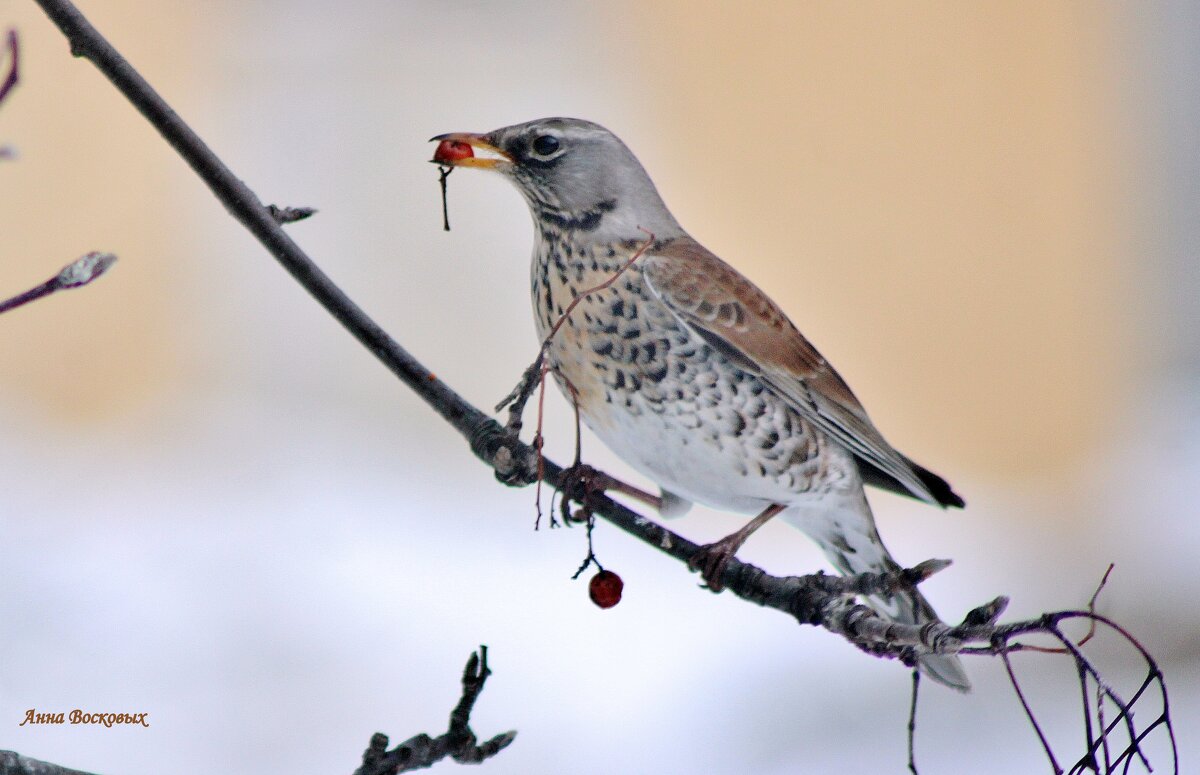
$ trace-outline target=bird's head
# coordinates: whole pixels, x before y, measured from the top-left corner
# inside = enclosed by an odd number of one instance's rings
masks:
[[[590,232],[605,238],[642,238],[639,227],[654,233],[660,239],[683,234],[641,164],[620,139],[599,124],[572,118],[546,118],[502,128],[484,134],[450,133],[431,138],[442,142],[433,162],[449,166],[488,169],[499,172],[516,186],[526,198],[536,221],[548,221],[563,227]],[[481,154],[468,156],[444,150],[448,142],[465,144]]]

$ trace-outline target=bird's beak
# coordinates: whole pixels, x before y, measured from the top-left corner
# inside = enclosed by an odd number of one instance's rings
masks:
[[[487,156],[469,156],[458,158],[453,154],[442,156],[440,147],[431,161],[441,165],[457,167],[470,167],[486,169],[494,169],[502,164],[514,162],[511,155],[487,141],[487,135],[460,132],[443,134],[431,138],[431,142],[443,142],[447,141],[465,144],[473,149],[493,155]]]

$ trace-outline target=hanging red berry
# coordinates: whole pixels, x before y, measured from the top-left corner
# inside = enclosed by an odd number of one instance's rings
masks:
[[[623,581],[616,573],[606,570],[602,570],[592,577],[589,583],[589,595],[593,603],[603,609],[611,608],[620,602],[623,588]]]

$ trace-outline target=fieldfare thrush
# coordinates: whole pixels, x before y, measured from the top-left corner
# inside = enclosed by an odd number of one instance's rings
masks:
[[[486,155],[437,160],[451,165],[497,170],[525,197],[534,221],[531,290],[538,334],[543,338],[577,296],[605,282],[629,264],[613,284],[581,300],[549,344],[548,364],[587,424],[616,454],[661,487],[662,496],[646,496],[666,517],[682,514],[694,503],[757,516],[746,527],[707,548],[705,579],[717,590],[724,563],[753,531],[777,514],[813,539],[842,574],[899,570],[880,538],[864,492],[865,483],[945,507],[965,505],[946,481],[901,454],[884,439],[845,382],[764,292],[697,242],[677,223],[637,158],[615,135],[595,123],[571,118],[548,118],[498,129],[487,134],[451,133],[433,139],[463,143]],[[935,622],[938,616],[920,593],[912,589],[865,601],[888,619],[908,624]],[[918,664],[933,680],[963,691],[971,686],[957,656],[923,654]]]

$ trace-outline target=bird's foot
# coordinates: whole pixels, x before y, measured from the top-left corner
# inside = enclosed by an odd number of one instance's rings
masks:
[[[735,533],[718,541],[701,546],[695,554],[688,560],[688,565],[691,570],[700,572],[706,587],[715,593],[723,591],[724,587],[721,578],[730,560],[734,557],[744,540],[739,534]]]
[[[724,588],[721,578],[729,562],[748,538],[764,524],[786,508],[784,504],[771,504],[739,530],[716,542],[702,546],[688,562],[690,569],[700,571],[707,587],[714,592],[721,592]]]
[[[568,503],[573,500],[583,505],[585,512],[588,506],[589,497],[610,492],[627,495],[656,509],[662,509],[662,500],[659,496],[648,493],[584,463],[577,463],[564,470],[561,482],[560,490],[564,497],[562,514],[564,519],[568,524],[572,521],[586,521],[586,515],[581,519],[577,519],[573,516],[568,516],[569,510]]]
[[[578,522],[586,522],[590,515],[589,503],[593,495],[603,494],[612,478],[587,464],[576,463],[563,471],[559,488],[562,495],[560,511],[563,522],[568,525]],[[571,504],[574,500],[582,506],[578,511],[571,512]]]

